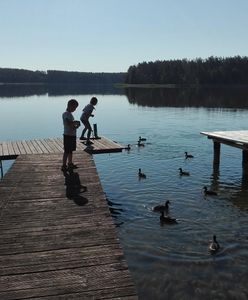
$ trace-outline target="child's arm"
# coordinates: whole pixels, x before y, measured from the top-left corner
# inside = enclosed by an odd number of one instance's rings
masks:
[[[74,120],[73,121],[68,119],[65,119],[65,121],[67,124],[68,125],[71,127],[76,127],[76,128],[80,127],[80,121]]]

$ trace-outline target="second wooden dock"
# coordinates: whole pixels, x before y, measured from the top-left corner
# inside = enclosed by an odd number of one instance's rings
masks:
[[[223,131],[205,132],[201,132],[201,134],[206,135],[208,138],[213,140],[213,153],[214,151],[213,164],[215,169],[219,167],[220,161],[220,150],[221,144],[223,144],[242,149],[242,161],[243,171],[248,174],[248,130],[240,130],[238,131]]]

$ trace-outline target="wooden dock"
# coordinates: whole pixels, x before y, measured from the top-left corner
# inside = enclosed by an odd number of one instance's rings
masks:
[[[90,299],[137,299],[135,288],[127,266],[107,204],[106,198],[102,189],[92,155],[80,149],[75,152],[74,161],[79,167],[72,172],[66,174],[60,171],[62,155],[60,140],[55,139],[46,144],[39,141],[39,148],[33,143],[28,145],[8,142],[7,147],[10,155],[19,155],[11,168],[0,182],[0,299],[8,300],[15,299],[41,299],[45,300]],[[6,146],[2,143],[1,156],[7,154]],[[28,150],[32,153],[22,154],[17,154],[22,149]],[[32,154],[35,150],[48,152]]]
[[[23,140],[17,141],[0,141],[0,160],[9,159],[15,159],[18,155],[23,154],[38,154],[59,153],[63,153],[63,138],[46,138],[44,139]],[[120,144],[104,137],[97,139],[90,139],[94,143],[91,145],[86,147],[85,143],[77,139],[77,150],[83,150],[91,154],[105,153],[116,152],[121,152],[123,148]]]
[[[23,140],[15,141],[0,141],[0,165],[1,179],[3,176],[3,169],[2,160],[7,160],[16,159],[19,155],[24,154],[38,154],[59,153],[63,153],[63,138],[46,138],[44,139]],[[92,145],[86,146],[84,141],[77,139],[77,150],[83,150],[91,154],[108,153],[116,152],[120,152],[125,148],[116,142],[105,137],[95,139],[91,139]]]
[[[248,173],[248,130],[241,130],[239,131],[223,131],[205,132],[201,132],[201,134],[206,135],[208,138],[213,140],[214,153],[213,164],[215,168],[219,166],[220,162],[220,150],[221,144],[225,144],[234,147],[242,149],[242,160],[243,170]]]

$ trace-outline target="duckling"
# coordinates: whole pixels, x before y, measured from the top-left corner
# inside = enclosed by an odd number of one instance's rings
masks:
[[[140,139],[137,143],[138,147],[144,147],[146,145],[143,143],[141,143]]]
[[[142,174],[140,167],[139,170],[138,174],[139,178],[146,178],[146,176],[143,172]]]
[[[182,168],[177,169],[180,171],[179,175],[184,176],[190,176],[190,173],[186,171],[183,171]]]
[[[139,136],[139,141],[146,141],[148,139],[144,138],[141,138],[143,137]]]
[[[216,239],[216,235],[213,235],[213,239],[210,244],[209,246],[209,250],[211,254],[213,254],[217,252],[220,248],[220,246]]]
[[[159,212],[161,213],[160,218],[160,222],[163,223],[172,224],[176,224],[178,223],[176,219],[175,218],[171,218],[171,217],[167,215],[167,216],[164,215],[164,211]]]
[[[154,207],[153,206],[153,211],[155,212],[159,212],[164,211],[167,216],[169,212],[169,206],[170,202],[168,199],[165,203],[165,205],[158,205]]]
[[[185,152],[185,157],[186,159],[190,158],[194,158],[194,156],[190,154],[187,153],[189,152]]]
[[[203,187],[204,193],[206,195],[210,195],[215,196],[219,195],[215,192],[210,190],[208,190],[206,186]]]

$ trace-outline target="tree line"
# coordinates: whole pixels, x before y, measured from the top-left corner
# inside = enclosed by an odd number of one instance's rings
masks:
[[[248,86],[243,86],[237,87],[232,85],[230,86],[224,86],[218,87],[209,86],[185,87],[163,88],[154,88],[150,89],[144,88],[126,88],[125,93],[130,103],[140,106],[151,107],[194,107],[225,108],[230,108],[241,109],[248,108]]]
[[[248,84],[248,57],[237,56],[224,58],[211,56],[210,58],[204,59],[199,58],[192,60],[183,59],[181,60],[169,60],[150,62],[144,62],[129,67],[126,77],[125,83],[130,84],[197,84],[219,84]]]
[[[62,71],[53,70],[41,71],[34,71],[23,69],[0,68],[0,83],[35,83],[58,84],[104,84],[108,84],[123,83],[125,79],[126,73],[118,72],[120,73],[100,73],[84,72]]]

